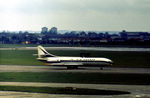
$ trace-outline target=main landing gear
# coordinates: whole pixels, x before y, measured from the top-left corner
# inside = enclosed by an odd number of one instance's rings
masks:
[[[100,70],[103,70],[103,67],[100,67]]]

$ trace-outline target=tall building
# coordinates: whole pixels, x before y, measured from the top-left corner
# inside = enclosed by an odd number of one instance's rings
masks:
[[[47,27],[43,27],[41,33],[44,34],[48,32],[48,28]]]
[[[57,34],[57,28],[56,27],[52,27],[49,31],[50,34]]]

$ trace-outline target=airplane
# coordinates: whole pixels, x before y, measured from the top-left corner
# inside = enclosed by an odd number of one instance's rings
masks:
[[[109,59],[105,58],[101,58],[89,57],[68,57],[58,56],[48,53],[43,47],[39,45],[38,48],[38,56],[37,60],[44,62],[46,65],[57,66],[64,66],[68,68],[66,69],[76,69],[80,66],[89,67],[95,67],[99,66],[101,70],[102,69],[103,69],[104,66],[107,66],[112,65],[113,61]]]

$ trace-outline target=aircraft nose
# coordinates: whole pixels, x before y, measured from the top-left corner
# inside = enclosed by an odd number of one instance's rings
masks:
[[[111,61],[109,62],[112,64],[115,62]]]
[[[114,63],[111,59],[110,64],[111,65]]]
[[[112,65],[114,62],[111,60],[109,60],[109,63]]]

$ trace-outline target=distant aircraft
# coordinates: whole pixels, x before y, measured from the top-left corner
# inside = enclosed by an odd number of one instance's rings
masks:
[[[92,67],[96,66],[97,68],[97,66],[101,68],[102,70],[102,67],[111,65],[113,63],[110,59],[104,58],[84,57],[66,57],[56,56],[47,52],[42,46],[38,46],[38,56],[37,60],[41,61],[45,63],[47,64],[45,65],[60,66],[66,66],[68,70],[69,69],[77,69],[79,65],[80,66],[83,66]]]

